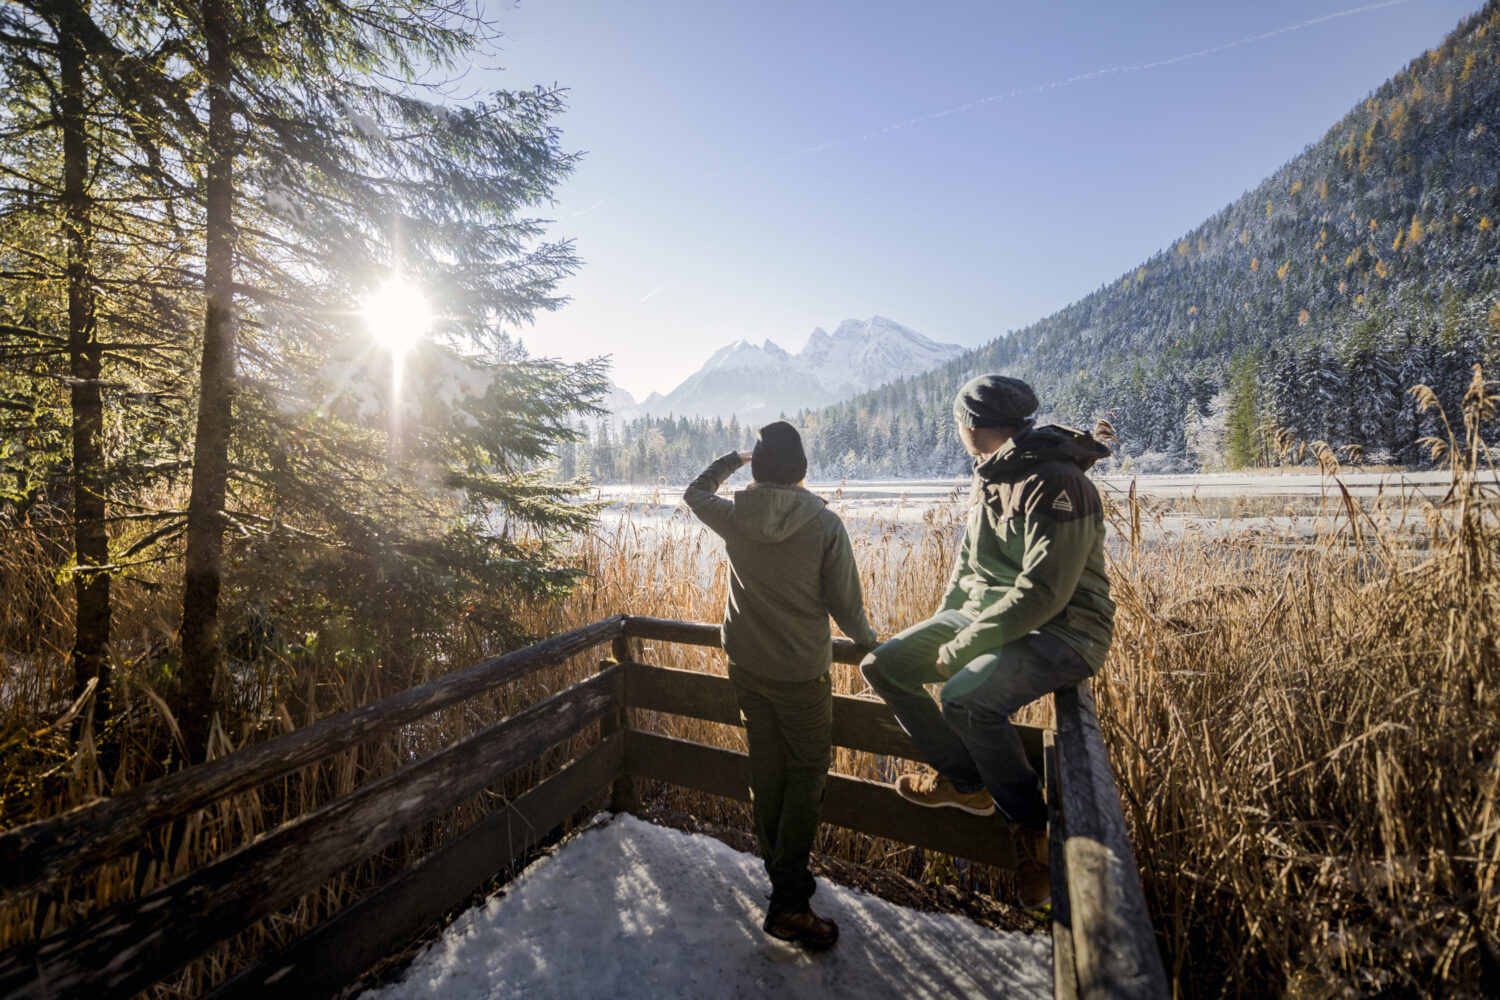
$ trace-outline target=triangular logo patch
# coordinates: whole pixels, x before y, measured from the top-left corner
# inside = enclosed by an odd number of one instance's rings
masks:
[[[1075,508],[1066,490],[1058,494],[1051,506],[1053,510],[1068,512],[1073,512]]]

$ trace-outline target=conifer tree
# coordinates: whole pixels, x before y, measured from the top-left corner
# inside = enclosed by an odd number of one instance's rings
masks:
[[[220,615],[227,525],[274,548],[267,535],[310,517],[334,536],[336,550],[373,559],[361,606],[367,617],[410,594],[376,595],[381,574],[411,572],[431,586],[463,567],[536,590],[568,579],[545,567],[550,548],[525,550],[508,531],[487,535],[478,524],[510,518],[546,531],[579,524],[587,511],[564,504],[565,492],[529,470],[573,431],[569,414],[589,410],[604,387],[600,365],[566,366],[525,358],[502,329],[559,302],[552,285],[576,265],[570,246],[542,241],[542,225],[520,213],[542,201],[573,162],[548,120],[561,108],[559,93],[541,90],[497,94],[489,101],[454,108],[421,98],[417,67],[444,64],[483,41],[484,22],[401,0],[349,7],[335,0],[263,5],[236,0],[207,0],[174,10],[176,24],[194,26],[189,57],[207,103],[201,150],[206,309],[187,541],[179,708],[195,754],[206,745],[214,679],[225,640]],[[427,288],[444,310],[433,341],[420,346],[404,373],[414,381],[447,379],[467,385],[447,405],[395,416],[416,424],[403,432],[406,455],[380,446],[363,416],[348,405],[350,392],[364,391],[389,411],[399,404],[374,375],[375,358],[351,350],[358,300],[381,281],[398,275]],[[282,511],[258,530],[235,519],[228,502],[238,492]],[[363,503],[349,502],[354,472],[383,477]],[[340,385],[320,385],[321,373],[341,358],[351,365]],[[427,473],[404,477],[385,464],[408,465],[420,456]],[[467,516],[456,522],[446,503],[464,490]],[[442,399],[414,390],[406,401]],[[482,555],[488,548],[508,557],[496,563]]]
[[[183,109],[169,88],[159,87],[151,63],[162,55],[135,11],[68,0],[24,0],[0,10],[0,72],[6,85],[7,139],[3,161],[11,185],[7,193],[7,252],[18,263],[6,269],[4,299],[25,305],[3,318],[8,357],[33,360],[29,378],[12,368],[11,415],[20,417],[23,447],[5,450],[17,495],[36,492],[38,480],[56,479],[46,469],[64,469],[71,506],[75,624],[71,654],[75,697],[97,684],[92,717],[101,729],[108,722],[112,574],[107,526],[109,497],[131,481],[139,483],[148,458],[161,458],[160,421],[173,421],[169,387],[176,377],[163,363],[180,349],[171,269],[161,269],[161,248],[171,246],[175,211],[160,159],[157,124],[181,118]],[[67,441],[50,439],[43,427],[59,428],[59,399],[44,382],[58,378],[67,385]],[[127,445],[105,452],[107,410]],[[54,227],[60,241],[42,237]],[[153,518],[154,511],[129,516]]]

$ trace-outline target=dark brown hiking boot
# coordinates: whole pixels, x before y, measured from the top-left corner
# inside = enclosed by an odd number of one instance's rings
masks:
[[[820,918],[810,909],[800,912],[781,910],[773,906],[768,912],[763,925],[763,930],[776,939],[790,942],[810,950],[822,950],[833,946],[838,941],[839,933],[836,922]]]
[[[1050,906],[1051,883],[1049,859],[1049,843],[1046,831],[1038,831],[1018,827],[1015,831],[1017,862],[1015,878],[1018,905],[1026,909],[1040,909]]]

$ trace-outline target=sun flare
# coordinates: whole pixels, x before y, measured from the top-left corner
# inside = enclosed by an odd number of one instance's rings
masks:
[[[416,285],[402,278],[395,278],[376,289],[364,302],[362,314],[372,336],[380,345],[398,356],[403,355],[425,335],[433,320],[431,309],[424,294]]]

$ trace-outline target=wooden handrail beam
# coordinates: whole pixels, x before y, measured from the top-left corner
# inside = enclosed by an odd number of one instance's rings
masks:
[[[492,659],[393,696],[254,745],[214,761],[171,774],[118,795],[0,834],[0,891],[13,892],[31,888],[132,850],[152,827],[321,760],[356,743],[586,651],[621,634],[625,616],[617,615]]]
[[[635,638],[718,648],[722,645],[719,625],[710,623],[689,622],[638,616],[625,616],[624,627],[626,635]],[[832,660],[839,663],[858,665],[868,652],[866,648],[846,638],[834,637],[832,641]]]
[[[1056,692],[1058,781],[1065,834],[1063,846],[1079,994],[1086,1000],[1165,1000],[1170,994],[1108,756],[1087,683]]]
[[[129,901],[56,935],[0,955],[0,999],[31,1000],[85,994],[96,1000],[128,997],[185,964],[207,948],[288,905],[332,875],[397,841],[619,706],[621,673],[615,668],[596,675],[428,758],[386,775],[261,837],[250,845],[205,866],[141,899]]]

